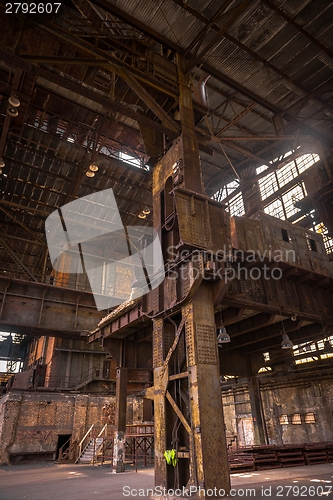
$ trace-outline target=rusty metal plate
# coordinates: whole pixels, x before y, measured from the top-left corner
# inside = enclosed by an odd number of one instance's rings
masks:
[[[182,308],[182,313],[183,317],[186,317],[185,328],[185,335],[187,355],[187,366],[193,366],[196,364],[195,347],[194,335],[193,322],[193,304],[188,304]]]
[[[153,368],[156,368],[163,365],[163,338],[162,334],[163,328],[163,319],[156,319],[153,323]]]
[[[149,292],[145,297],[146,297],[146,311],[144,312],[151,313],[157,313],[159,310],[159,287],[157,287]]]
[[[210,245],[210,227],[207,221],[209,216],[208,211],[208,207],[205,201],[194,198],[193,196],[182,193],[176,192],[175,195],[178,218],[180,237],[182,241],[186,244],[204,249],[208,249]]]
[[[186,343],[187,349],[187,365],[190,366],[194,366],[196,363],[195,349],[194,334],[193,324],[191,323],[186,323],[185,328]]]
[[[209,324],[195,324],[196,333],[196,337],[197,357],[198,363],[215,365],[217,362],[217,350],[216,335],[214,326]]]
[[[210,204],[208,204],[209,214],[209,220],[212,231],[211,230],[212,245],[210,249],[214,252],[220,251],[225,249],[228,251],[231,244],[230,225],[230,215],[224,211],[223,207]]]

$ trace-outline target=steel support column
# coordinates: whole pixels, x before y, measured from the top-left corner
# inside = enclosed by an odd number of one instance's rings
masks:
[[[202,182],[199,152],[197,139],[195,130],[195,126],[192,102],[192,97],[190,85],[190,81],[188,75],[184,75],[184,61],[179,54],[177,57],[178,81],[180,96],[180,119],[182,128],[184,172],[184,187],[197,193],[203,193],[203,186]]]
[[[211,285],[205,282],[200,287],[190,303],[183,307],[182,314],[186,316],[185,328],[191,416],[191,425],[194,440],[193,467],[198,486],[206,490],[213,489],[229,491],[230,485],[224,421],[223,414],[221,391],[219,365],[217,352],[216,331],[213,303],[213,289]]]
[[[262,406],[260,390],[258,378],[255,376],[253,376],[248,379],[248,388],[250,399],[250,403],[253,422],[254,434],[254,445],[262,445],[266,444],[266,434],[264,426],[264,421],[262,413]]]
[[[190,487],[193,496],[201,490],[201,496],[205,496],[202,490],[229,491],[230,486],[224,421],[223,414],[213,301],[213,287],[208,283],[203,282],[192,298],[181,310],[181,320],[175,333],[173,325],[163,318],[154,320],[154,391],[155,425],[155,486],[167,489]],[[179,458],[176,465],[167,464],[164,455],[165,450],[175,450]]]
[[[128,377],[127,368],[118,368],[116,374],[116,404],[115,427],[114,436],[113,459],[113,472],[118,473],[125,472],[125,442],[126,420],[127,387],[127,381]]]
[[[172,272],[168,272],[158,293],[151,291],[142,310],[155,314],[153,322],[154,409],[155,427],[155,485],[167,489],[191,488],[191,496],[209,497],[212,489],[217,496],[219,490],[229,491],[230,486],[222,404],[214,305],[215,298],[213,282],[202,280],[208,265],[202,253],[199,258],[182,263]],[[154,168],[153,185],[154,228],[160,233],[165,259],[172,266],[178,266],[178,262],[174,254],[176,248],[196,250],[200,253],[204,248],[217,250],[229,238],[222,230],[218,239],[210,228],[210,222],[215,220],[217,226],[225,228],[221,208],[213,206],[211,200],[205,196],[201,178],[198,145],[196,138],[190,86],[188,76],[183,73],[184,60],[177,55],[178,79],[180,98],[180,118],[182,134]],[[168,464],[167,457],[175,453],[178,459]]]

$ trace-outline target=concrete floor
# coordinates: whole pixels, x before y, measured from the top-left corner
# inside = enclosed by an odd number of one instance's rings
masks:
[[[112,474],[110,466],[74,465],[58,465],[51,462],[34,464],[26,464],[0,467],[0,500],[126,500],[126,498],[150,498],[145,491],[154,486],[154,472],[152,468],[141,469],[137,472],[129,470],[123,474]],[[231,476],[233,498],[262,498],[280,499],[301,497],[316,499],[329,498],[333,499],[333,463],[318,465],[276,469],[235,474]],[[163,494],[158,497],[163,499]]]

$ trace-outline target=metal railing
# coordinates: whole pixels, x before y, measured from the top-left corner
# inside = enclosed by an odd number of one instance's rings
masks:
[[[77,457],[75,461],[76,464],[78,460],[79,460],[86,448],[89,444],[92,438],[91,433],[94,427],[94,424],[92,424],[81,440],[78,444],[78,452]]]
[[[113,380],[103,376],[103,371],[98,368],[92,368],[76,376],[50,376],[46,377],[45,382],[45,387],[51,388],[75,390],[95,380]],[[92,354],[94,353],[92,350]]]
[[[112,464],[113,456],[113,443],[114,439],[113,434],[114,427],[110,425],[106,424],[101,428],[93,423],[85,433],[80,441],[76,440],[69,445],[71,438],[59,449],[58,462],[78,463],[85,451],[91,446],[92,454],[91,464],[97,464],[102,465],[109,460]],[[134,466],[136,471],[140,462],[144,467],[153,462],[154,454],[154,423],[144,423],[142,424],[130,424],[126,426],[125,443],[125,462]]]

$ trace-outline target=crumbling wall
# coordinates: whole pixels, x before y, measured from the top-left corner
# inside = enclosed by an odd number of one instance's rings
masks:
[[[333,440],[332,412],[333,410],[333,383],[330,379],[323,380],[311,381],[309,376],[309,381],[305,380],[294,384],[278,384],[274,388],[269,384],[262,386],[261,390],[266,426],[269,442],[272,444],[282,444],[313,443]]]
[[[300,379],[286,376],[273,377],[266,376],[260,380],[260,391],[266,431],[269,444],[297,444],[333,441],[333,381],[328,375],[316,378],[309,372]],[[227,444],[230,444],[233,435],[238,436],[232,445],[244,446],[250,444],[251,424],[252,415],[247,385],[244,379],[244,382],[239,381],[222,389],[222,396],[226,428]]]
[[[10,463],[10,458],[16,456],[39,455],[43,457],[46,453],[54,458],[57,450],[58,436],[66,434],[72,435],[72,440],[80,440],[92,424],[100,428],[105,424],[114,425],[115,409],[115,396],[103,396],[44,393],[21,393],[12,391],[0,399],[0,464]],[[127,423],[140,423],[143,419],[143,398],[129,396],[127,404]]]
[[[9,463],[9,456],[10,454],[9,449],[15,440],[16,429],[21,403],[21,396],[18,394],[13,394],[13,398],[8,395],[3,396],[0,400],[0,463]]]

